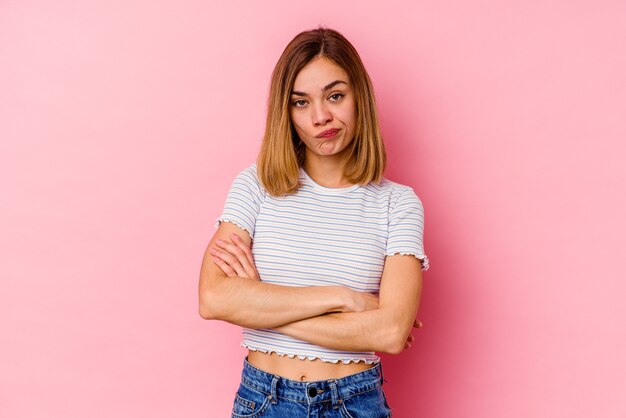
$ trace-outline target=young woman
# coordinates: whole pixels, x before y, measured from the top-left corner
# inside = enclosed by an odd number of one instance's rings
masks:
[[[234,397],[232,417],[391,417],[391,411],[383,391],[382,366],[376,352],[398,354],[412,343],[411,328],[422,326],[416,318],[422,286],[422,271],[429,268],[423,245],[424,207],[412,188],[383,178],[386,156],[378,121],[372,83],[354,47],[336,30],[319,28],[298,34],[286,47],[272,74],[265,134],[257,161],[240,172],[231,185],[222,213],[215,222],[217,229],[206,250],[199,281],[199,313],[203,318],[223,320],[243,327],[243,346],[250,350],[244,360],[241,383]]]

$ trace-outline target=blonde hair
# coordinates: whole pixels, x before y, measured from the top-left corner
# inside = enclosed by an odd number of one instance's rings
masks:
[[[364,185],[370,182],[380,183],[386,166],[386,154],[379,124],[373,87],[370,79],[356,50],[344,36],[333,29],[319,27],[298,34],[285,48],[274,69],[271,78],[265,131],[260,150],[256,161],[259,180],[268,193],[274,196],[280,196],[296,192],[301,185],[299,181],[299,170],[304,162],[306,146],[299,138],[292,124],[289,109],[289,100],[295,79],[300,70],[316,57],[325,57],[345,70],[349,77],[355,97],[356,121],[355,136],[349,147],[349,157],[343,174],[352,182]]]

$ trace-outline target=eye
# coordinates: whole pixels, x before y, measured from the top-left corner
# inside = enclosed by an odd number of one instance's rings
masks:
[[[332,101],[336,101],[335,102],[340,100],[342,100],[340,99],[344,97],[344,94],[340,93],[335,93],[330,96],[331,98],[334,97],[339,96],[336,100],[332,100]]]
[[[302,100],[297,100],[291,103],[296,107],[303,107],[301,106],[300,106],[297,104],[302,102],[303,103],[306,101]]]

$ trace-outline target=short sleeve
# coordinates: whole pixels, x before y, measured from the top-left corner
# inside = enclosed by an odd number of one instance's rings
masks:
[[[265,192],[257,178],[255,163],[240,172],[233,181],[227,195],[223,210],[219,217],[214,222],[215,229],[219,227],[220,222],[227,221],[235,224],[249,233],[252,239],[254,236],[256,221],[260,208],[265,196]]]
[[[422,261],[422,271],[428,270],[429,266],[429,261],[425,253],[423,244],[424,224],[424,211],[422,203],[411,187],[408,187],[401,191],[398,198],[391,204],[389,216],[388,235],[386,250],[385,255],[392,255],[397,253],[407,255],[413,255]]]

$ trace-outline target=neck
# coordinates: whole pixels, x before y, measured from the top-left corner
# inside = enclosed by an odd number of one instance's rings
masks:
[[[325,187],[336,188],[349,187],[353,185],[348,179],[344,177],[343,171],[346,163],[338,158],[306,158],[303,166],[308,175],[319,184]]]

